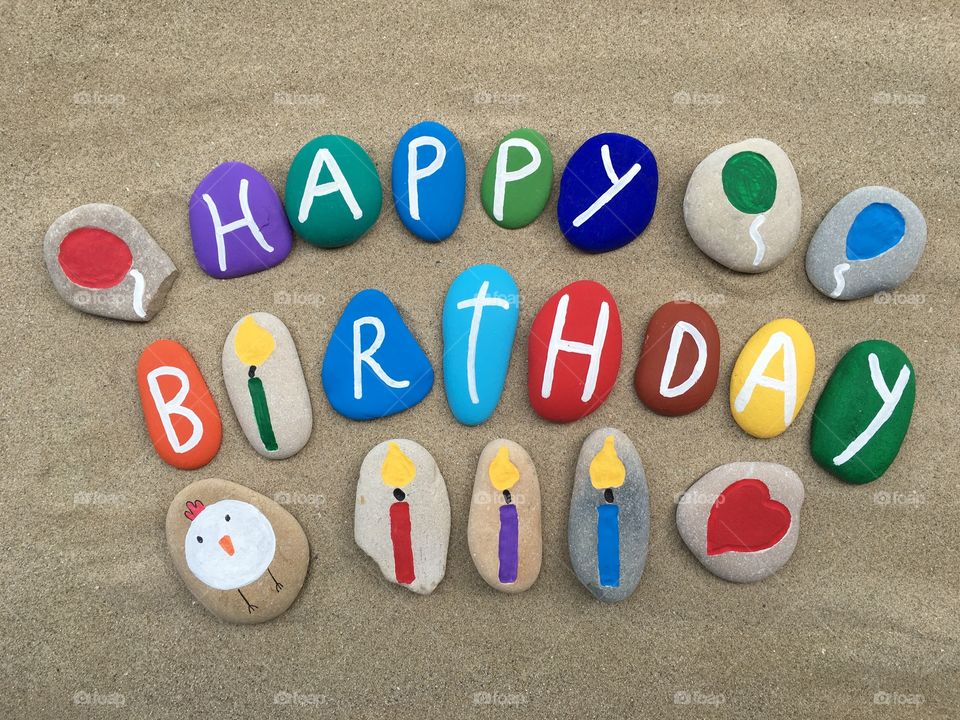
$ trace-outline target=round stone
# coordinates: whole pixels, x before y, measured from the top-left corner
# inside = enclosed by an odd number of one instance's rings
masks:
[[[548,202],[552,187],[553,175],[553,159],[547,140],[539,133],[529,128],[521,128],[508,134],[499,141],[489,160],[482,177],[481,196],[483,206],[489,217],[502,227],[512,229],[524,227],[539,217]]]

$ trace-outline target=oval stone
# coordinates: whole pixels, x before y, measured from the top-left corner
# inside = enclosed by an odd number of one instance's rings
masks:
[[[354,523],[355,541],[362,550],[375,561],[386,579],[419,594],[430,594],[444,577],[450,530],[450,506],[445,482],[433,458],[425,448],[410,440],[394,439],[379,444],[370,451],[363,461],[357,486]]]
[[[429,360],[390,299],[379,290],[367,289],[356,294],[347,305],[328,342],[323,361],[321,376],[323,386],[329,402],[338,413],[355,420],[369,420],[396,414],[416,405],[426,397],[433,385],[434,373]]]
[[[618,133],[602,133],[589,139],[578,148],[568,161],[561,179],[557,211],[560,229],[571,244],[586,252],[605,252],[624,246],[641,234],[651,221],[657,200],[659,174],[656,160],[651,150],[637,138]]]
[[[294,231],[307,242],[317,246],[331,248],[352,244],[373,226],[379,215],[382,203],[382,189],[376,167],[370,157],[360,145],[351,139],[340,135],[325,135],[312,139],[297,153],[288,172],[285,191],[285,204],[287,216]]]
[[[720,342],[718,329],[709,313],[695,302],[671,301],[658,308],[650,318],[633,382],[639,397],[648,408],[662,415],[673,416],[688,414],[702,407],[712,396],[718,380],[720,357]]]
[[[846,482],[860,484],[872,481],[883,475],[896,458],[904,440],[911,420],[915,399],[915,372],[906,354],[898,346],[883,340],[867,340],[854,345],[838,363],[826,385],[814,410],[810,442],[812,456],[821,467]]]
[[[444,240],[453,234],[459,224],[465,203],[466,171],[464,155],[459,141],[451,131],[439,123],[424,121],[413,126],[401,137],[393,157],[392,168],[392,192],[396,211],[404,225],[417,237],[432,242]]]
[[[43,242],[44,259],[54,287],[65,302],[76,309],[97,316],[134,322],[147,322],[163,307],[167,293],[177,277],[177,269],[167,255],[138,220],[121,208],[107,204],[95,203],[74,208],[56,219],[47,230]]]
[[[222,439],[222,423],[216,404],[198,366],[187,349],[174,340],[160,339],[143,349],[137,367],[137,380],[147,431],[158,455],[173,467],[190,470],[205,466],[217,455]]]
[[[507,375],[519,317],[519,290],[511,275],[498,265],[484,264],[470,267],[461,273],[450,286],[444,303],[442,321],[444,346],[443,351],[444,386],[451,411],[457,420],[466,425],[477,425],[487,420],[493,413],[499,402]]]
[[[276,266],[288,256],[292,247],[292,232],[279,196],[269,181],[255,169],[241,162],[232,161],[219,164],[203,178],[191,196],[189,208],[190,229],[196,259],[202,271],[215,278],[232,278],[252,274]]]
[[[845,300],[862,298],[879,292],[893,290],[905,281],[917,267],[925,246],[927,232],[925,220],[919,208],[903,194],[887,187],[870,186],[857,189],[842,198],[825,216],[809,245],[806,258],[806,272],[811,283],[823,294],[834,299]]]
[[[701,563],[713,574],[728,581],[744,583],[760,581],[778,571],[791,557],[798,541],[801,509],[804,499],[804,484],[791,469],[778,464],[763,462],[736,462],[717,467],[698,480],[684,493],[677,506],[676,521],[679,532],[684,542]]]
[[[489,442],[480,455],[474,484],[467,529],[469,550],[479,574],[492,588],[509,593],[523,592],[533,585],[541,570],[542,552],[540,489],[533,461],[522,447],[510,440],[499,439]]]
[[[568,541],[572,567],[579,580],[596,598],[605,602],[616,602],[626,599],[634,592],[642,575],[647,557],[650,523],[649,494],[643,466],[639,455],[630,438],[615,428],[600,428],[587,437],[580,452],[572,491],[568,528]]]
[[[735,421],[747,433],[758,438],[774,437],[784,432],[797,416],[808,394],[815,370],[815,353],[812,340],[804,327],[794,319],[782,318],[770,322],[760,328],[745,344],[738,357],[731,376],[730,389],[730,408]]]
[[[786,153],[776,144],[766,139],[754,138],[722,147],[709,155],[696,167],[688,183],[683,206],[685,222],[690,236],[701,251],[717,262],[735,271],[750,273],[764,272],[781,263],[793,249],[799,236],[801,219],[801,194],[796,172]]]
[[[175,568],[195,599],[216,616],[228,622],[250,624],[268,621],[285,612],[298,597],[306,576],[310,555],[308,542],[302,527],[290,513],[273,500],[238,484],[220,479],[205,479],[190,484],[173,499],[166,517],[166,540]]]
[[[290,332],[281,320],[269,313],[257,312],[243,317],[235,324],[225,340],[222,356],[224,382],[237,419],[249,443],[260,455],[272,459],[284,459],[296,454],[309,440],[312,430],[312,407],[298,352]]]
[[[542,306],[532,323],[528,343],[528,393],[532,407],[541,417],[554,422],[570,422],[586,416],[603,404],[615,384],[621,361],[622,341],[620,317],[616,303],[608,290],[602,284],[588,280],[580,280],[561,289]]]
[[[542,212],[548,202],[552,187],[553,175],[553,159],[547,140],[539,133],[529,128],[521,128],[510,133],[502,138],[493,152],[483,174],[481,189],[481,197],[484,208],[489,217],[501,227],[513,229],[523,227],[534,221]]]

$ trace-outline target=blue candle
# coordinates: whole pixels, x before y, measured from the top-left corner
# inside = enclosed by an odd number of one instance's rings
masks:
[[[597,507],[597,562],[600,587],[619,587],[620,581],[619,520],[618,522],[619,506],[613,503],[605,502]]]

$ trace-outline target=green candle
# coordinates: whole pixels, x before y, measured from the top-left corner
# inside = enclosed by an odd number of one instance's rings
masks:
[[[256,366],[251,366],[249,372],[248,387],[261,440],[268,451],[276,451],[278,446],[271,423],[270,415],[262,380],[254,375]]]

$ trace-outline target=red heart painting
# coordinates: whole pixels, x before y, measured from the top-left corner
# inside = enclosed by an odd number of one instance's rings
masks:
[[[769,489],[765,483],[758,479],[749,478],[739,480],[727,486],[714,503],[707,522],[707,555],[716,555],[728,552],[755,552],[775,546],[788,532],[791,522],[790,510],[781,503],[771,499]]]

